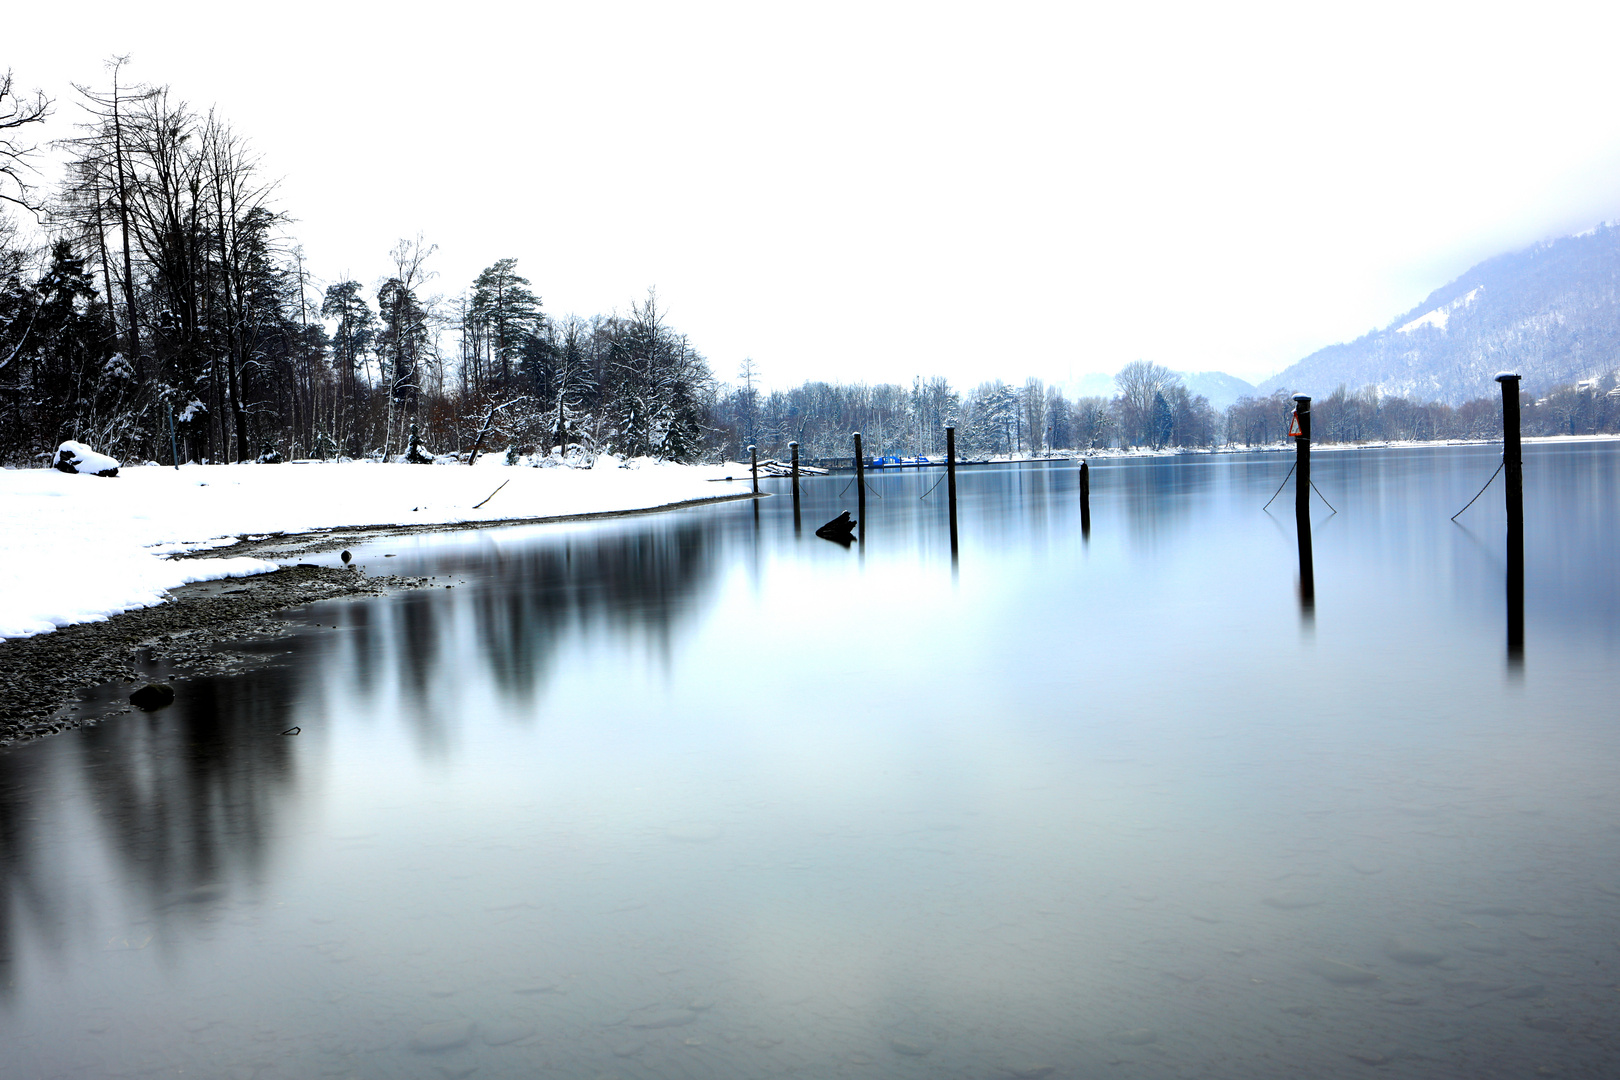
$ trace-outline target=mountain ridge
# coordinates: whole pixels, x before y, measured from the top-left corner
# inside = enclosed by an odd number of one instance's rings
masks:
[[[1492,378],[1499,370],[1519,370],[1525,389],[1533,393],[1607,373],[1620,361],[1620,226],[1606,222],[1576,235],[1552,239],[1481,261],[1381,328],[1352,341],[1321,348],[1258,385],[1258,396],[1281,390],[1326,395],[1342,384],[1353,390],[1375,384],[1381,392],[1424,401],[1439,400],[1453,405],[1492,393]]]

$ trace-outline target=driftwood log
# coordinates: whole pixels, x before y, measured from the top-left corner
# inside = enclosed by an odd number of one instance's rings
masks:
[[[852,542],[857,522],[847,510],[840,515],[817,529],[816,536],[846,545]]]

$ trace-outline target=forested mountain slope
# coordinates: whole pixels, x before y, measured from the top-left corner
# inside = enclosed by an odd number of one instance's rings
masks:
[[[1281,389],[1325,396],[1342,384],[1353,390],[1375,383],[1381,392],[1420,401],[1439,400],[1453,405],[1490,393],[1492,376],[1500,370],[1519,370],[1526,390],[1534,393],[1615,370],[1620,360],[1620,227],[1605,225],[1582,234],[1549,241],[1478,264],[1384,328],[1351,342],[1324,347],[1260,385],[1262,394]]]

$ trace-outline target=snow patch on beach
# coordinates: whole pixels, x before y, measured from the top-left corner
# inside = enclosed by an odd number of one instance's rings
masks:
[[[115,479],[65,473],[51,469],[0,469],[0,637],[28,636],[162,602],[168,590],[190,582],[264,573],[277,565],[257,558],[201,558],[175,561],[165,556],[229,545],[240,537],[338,527],[466,523],[635,510],[738,493],[742,486],[708,483],[727,476],[747,476],[746,466],[681,466],[644,459],[623,463],[604,456],[591,469],[427,466],[360,462],[168,467],[126,465]]]

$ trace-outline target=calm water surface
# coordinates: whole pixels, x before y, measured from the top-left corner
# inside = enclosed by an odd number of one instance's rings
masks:
[[[1620,1062],[1620,622],[1620,446],[1527,447],[1526,646],[1522,664],[1507,657],[1502,492],[1496,485],[1455,525],[1447,520],[1496,467],[1498,446],[1317,454],[1315,534],[1315,612],[1301,610],[1290,492],[1261,512],[1290,462],[1280,454],[1104,462],[1093,469],[1093,532],[1082,538],[1072,466],[964,470],[959,561],[953,565],[937,474],[874,476],[863,543],[844,550],[812,529],[855,501],[847,475],[807,481],[800,530],[787,497],[622,522],[412,538],[356,552],[368,570],[437,575],[441,588],[311,608],[242,675],[184,682],[176,705],[0,754],[0,1076],[400,1077],[989,1077],[1608,1076]]]

